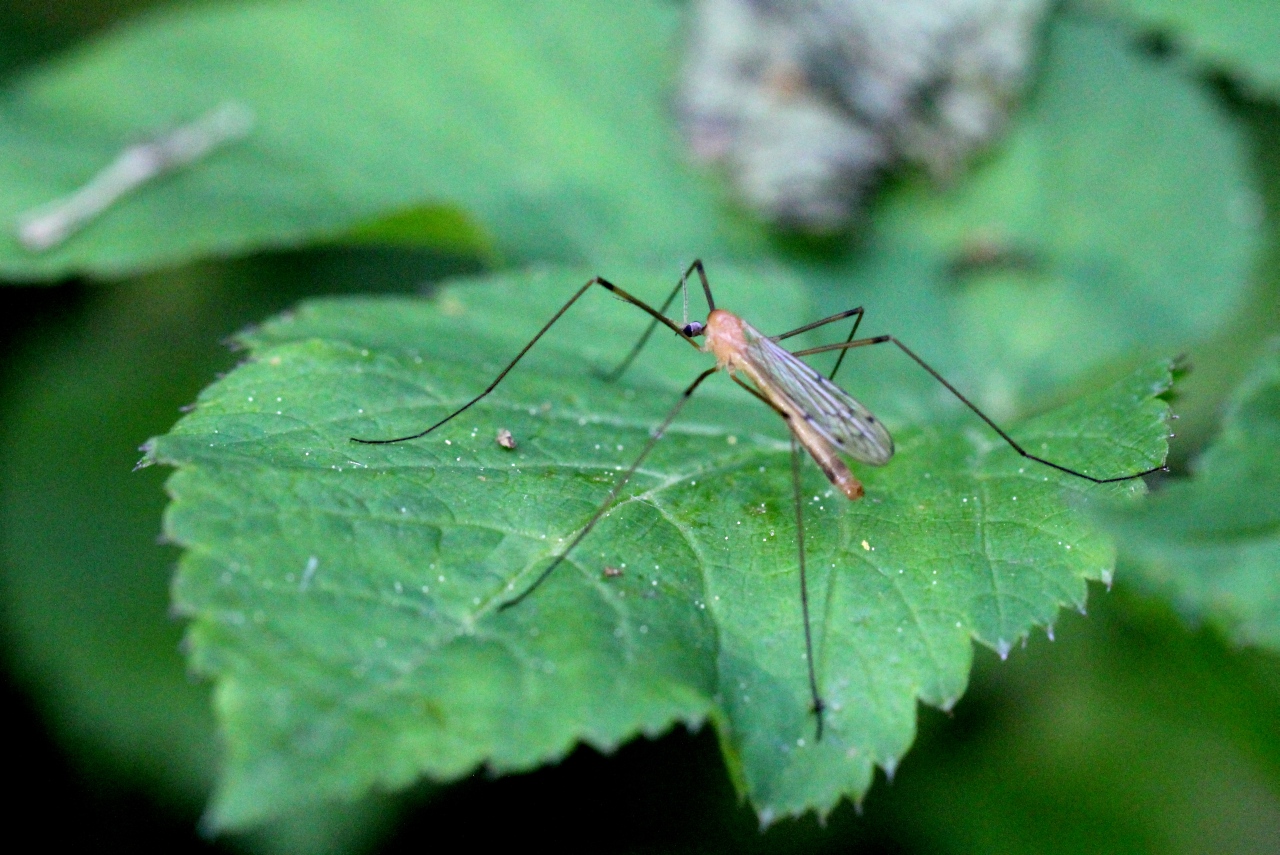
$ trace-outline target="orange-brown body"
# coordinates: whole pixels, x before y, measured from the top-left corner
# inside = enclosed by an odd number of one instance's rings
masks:
[[[705,328],[705,342],[703,350],[716,356],[718,366],[734,374],[740,373],[750,379],[762,396],[783,415],[794,437],[810,454],[832,484],[853,501],[864,496],[863,486],[854,476],[835,448],[811,425],[800,408],[758,368],[751,358],[747,340],[751,336],[763,338],[763,334],[729,311],[716,309],[709,314]]]

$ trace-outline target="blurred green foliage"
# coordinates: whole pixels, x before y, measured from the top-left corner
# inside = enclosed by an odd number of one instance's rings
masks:
[[[566,257],[597,260],[649,249],[643,237],[657,223],[652,255],[673,271],[692,254],[746,255],[782,266],[809,283],[814,313],[866,303],[878,325],[923,347],[1000,416],[1013,416],[1097,386],[1154,354],[1187,351],[1194,369],[1180,386],[1177,463],[1186,464],[1214,434],[1223,405],[1280,323],[1280,150],[1266,59],[1278,46],[1255,28],[1233,36],[1226,4],[1182,4],[1178,14],[1101,25],[1082,17],[1056,24],[1043,78],[1005,143],[948,194],[901,178],[879,203],[859,241],[833,248],[773,237],[730,210],[714,183],[681,166],[662,107],[678,16],[656,10],[666,29],[621,34],[647,60],[608,73],[633,76],[612,98],[655,99],[623,109],[597,100],[535,130],[571,173],[606,177],[591,206],[489,216],[443,154],[399,149],[419,180],[357,210],[306,200],[322,216],[271,240],[196,244],[183,232],[184,216],[216,217],[222,196],[193,173],[137,196],[65,252],[137,253],[138,227],[159,226],[188,250],[147,237],[140,248],[178,267],[105,284],[77,280],[41,290],[20,286],[21,276],[73,270],[59,261],[5,262],[16,284],[3,290],[3,386],[0,390],[0,546],[6,660],[13,683],[86,782],[21,803],[77,816],[110,811],[132,792],[193,826],[216,769],[217,744],[204,685],[187,678],[177,646],[183,627],[168,616],[167,579],[178,550],[154,543],[164,502],[156,469],[128,474],[142,440],[168,429],[180,406],[235,360],[218,343],[238,329],[318,292],[403,291],[495,256],[507,263]],[[892,785],[873,788],[860,818],[846,805],[821,829],[811,820],[781,823],[763,836],[734,800],[708,733],[630,746],[606,763],[584,748],[556,770],[291,817],[238,844],[277,852],[370,847],[403,815],[401,831],[383,844],[389,851],[452,834],[516,845],[558,840],[580,848],[791,851],[863,847],[883,851],[1276,851],[1280,833],[1276,665],[1270,654],[1232,650],[1210,630],[1187,631],[1158,599],[1128,591],[1093,597],[1090,618],[1060,621],[1055,645],[1037,640],[1002,665],[985,653],[953,720],[933,712]],[[67,104],[96,104],[88,114],[63,113],[43,137],[6,120],[0,136],[29,146],[28,169],[6,172],[0,190],[36,203],[68,189],[138,134],[207,105],[121,87],[94,72],[85,90],[63,89]],[[42,67],[43,58],[150,4],[74,2],[0,6],[0,64],[9,86],[0,114],[50,118],[46,96],[68,74],[139,35]],[[459,253],[449,257],[333,242],[349,226],[443,199],[423,243]],[[871,391],[876,409],[905,423],[928,415],[940,400],[907,369],[874,356],[861,369],[884,380]],[[475,13],[472,32],[488,34],[491,66],[544,82],[552,73],[525,41],[544,21],[513,31],[502,15]],[[981,266],[956,279],[954,260],[989,235],[1038,262],[1025,270]],[[231,262],[199,259],[207,252],[322,241],[331,248]],[[272,175],[305,180],[314,133]],[[1147,20],[1175,47],[1172,57],[1135,46]],[[400,84],[395,116],[421,115],[418,92]],[[1176,50],[1189,44],[1221,76],[1207,81]],[[1169,491],[1167,524],[1207,470],[1195,470],[1187,487]],[[289,121],[299,128],[330,113],[303,99]],[[497,116],[490,132],[514,147],[526,136]],[[567,85],[585,88],[589,66],[558,65]],[[576,251],[555,253],[566,223],[578,223]],[[39,187],[39,171],[60,164],[62,184]],[[351,147],[331,151],[338,170],[355,169]],[[655,169],[641,186],[606,173],[611,163],[624,176]],[[170,56],[164,74],[179,79],[193,71]],[[158,18],[143,31],[182,40]],[[1120,563],[1120,580],[1140,569],[1138,555]],[[378,121],[362,121],[361,132],[376,142]],[[600,138],[638,154],[591,147]],[[508,96],[539,104],[544,91]],[[34,754],[31,769],[60,761]],[[344,193],[362,183],[343,174]]]
[[[1273,0],[1114,0],[1085,0],[1096,7],[1109,8],[1116,15],[1130,15],[1143,26],[1188,51],[1203,65],[1232,76],[1261,98],[1273,98],[1280,94],[1280,16]]]

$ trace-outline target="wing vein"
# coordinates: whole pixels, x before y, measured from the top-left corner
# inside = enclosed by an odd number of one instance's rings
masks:
[[[784,397],[819,434],[841,452],[863,463],[880,466],[893,456],[893,443],[889,433],[867,408],[842,389],[763,334],[744,323],[747,356],[768,388],[760,389],[764,394]]]

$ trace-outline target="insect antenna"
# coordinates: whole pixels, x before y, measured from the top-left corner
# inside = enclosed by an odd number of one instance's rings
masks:
[[[650,438],[638,456],[621,478],[617,481],[606,499],[564,550],[520,593],[500,605],[498,610],[504,610],[517,605],[537,589],[566,559],[569,554],[591,531],[610,508],[643,461],[656,445],[682,408],[702,382],[721,369],[714,367],[704,371],[689,385],[661,423],[651,434]]]
[[[854,348],[891,342],[941,384],[994,431],[1021,456],[1073,476],[1098,484],[1119,482],[1136,479],[1150,474],[1169,470],[1164,464],[1130,474],[1103,478],[1096,477],[1036,455],[1028,451],[939,373],[919,356],[894,336],[883,335],[874,337],[794,351],[792,355],[801,357],[834,350],[846,351]]]
[[[816,741],[822,741],[825,705],[819,693],[817,679],[811,625],[806,569],[805,542],[803,519],[803,505],[801,483],[801,459],[800,446],[795,436],[791,436],[791,461],[797,535],[797,546],[801,601],[804,629],[809,686],[812,700],[812,711],[816,717]]]
[[[606,280],[597,276],[585,283],[545,324],[481,393],[437,422],[417,433],[388,439],[369,439],[350,437],[351,441],[364,444],[391,444],[417,439],[427,435],[462,413],[491,393],[536,343],[568,310],[582,296],[594,285],[602,287],[629,303],[638,307],[653,317],[655,325],[661,321],[697,349],[698,345],[692,338],[684,333],[682,328],[660,311],[654,309],[646,303]]]

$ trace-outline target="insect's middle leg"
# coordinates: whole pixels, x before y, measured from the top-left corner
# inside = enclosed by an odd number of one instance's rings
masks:
[[[843,361],[849,345],[852,343],[864,316],[865,312],[863,307],[857,307],[805,325],[777,336],[773,337],[776,342],[853,316],[855,321],[834,366],[829,374],[828,379],[833,380]],[[793,355],[802,355],[803,351]]]

